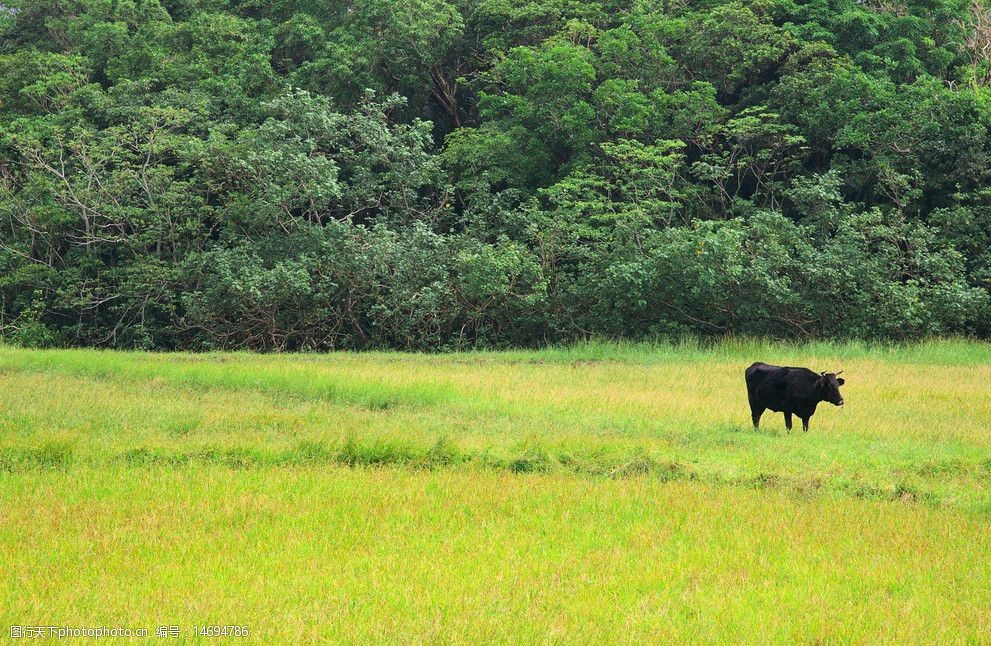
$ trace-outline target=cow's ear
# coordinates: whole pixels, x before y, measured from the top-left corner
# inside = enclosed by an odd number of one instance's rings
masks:
[[[846,381],[842,378],[838,378],[837,381],[838,385],[842,386],[845,382]]]

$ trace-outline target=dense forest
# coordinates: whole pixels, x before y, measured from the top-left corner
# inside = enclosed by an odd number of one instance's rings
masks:
[[[251,0],[0,0],[0,338],[27,345],[88,345],[130,348],[295,350],[386,347],[426,349],[531,345],[592,336],[636,338],[691,334],[893,339],[952,334],[991,336],[991,9],[965,0]]]

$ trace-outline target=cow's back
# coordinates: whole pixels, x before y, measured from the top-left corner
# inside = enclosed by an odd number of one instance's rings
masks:
[[[768,378],[782,370],[782,367],[760,362],[755,362],[745,370],[745,378],[749,392],[754,393],[758,386]]]
[[[780,410],[787,396],[787,385],[785,379],[789,371],[788,367],[783,367],[760,362],[756,362],[747,368],[745,373],[749,399],[752,405],[769,408],[773,410]]]

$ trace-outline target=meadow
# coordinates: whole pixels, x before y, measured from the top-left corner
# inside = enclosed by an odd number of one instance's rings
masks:
[[[445,354],[337,353],[326,355],[168,354],[0,348],[0,623],[28,625],[242,624],[258,639],[329,639],[349,641],[538,641],[680,639],[711,641],[989,641],[991,633],[991,344],[944,340],[904,346],[845,344],[777,344],[740,340],[713,344],[591,344],[549,350]],[[844,371],[844,409],[821,405],[808,433],[786,432],[780,415],[767,413],[758,431],[750,425],[742,370],[754,360]]]

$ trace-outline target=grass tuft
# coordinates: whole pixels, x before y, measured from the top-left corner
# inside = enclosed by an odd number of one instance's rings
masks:
[[[38,447],[10,447],[0,448],[0,472],[12,472],[45,469],[64,469],[70,467],[74,460],[74,449],[70,443],[60,442],[48,442]]]

